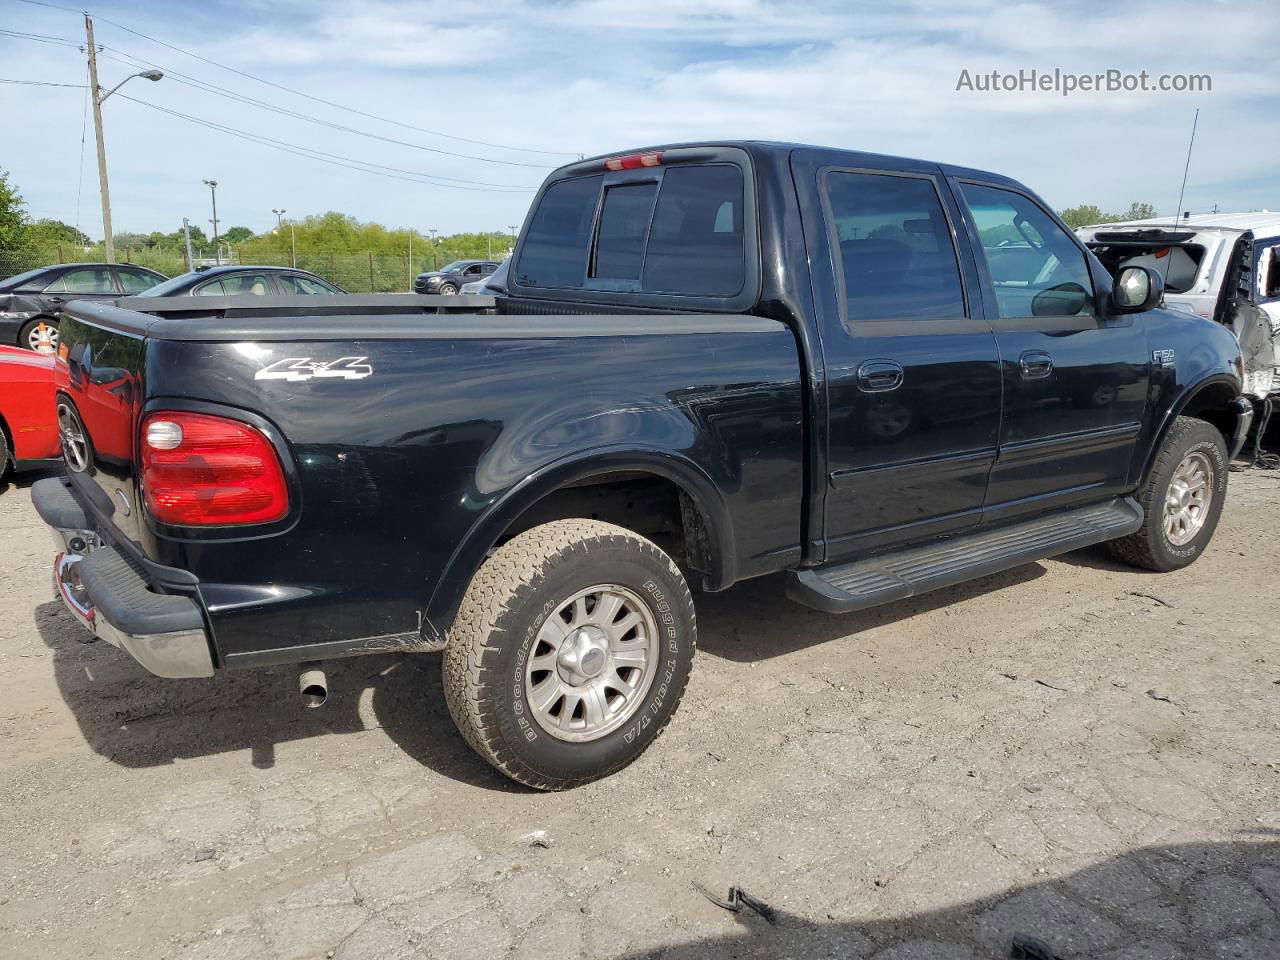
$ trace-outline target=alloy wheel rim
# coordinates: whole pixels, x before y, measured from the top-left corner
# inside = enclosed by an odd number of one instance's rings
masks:
[[[88,467],[88,444],[77,414],[65,403],[58,403],[56,411],[57,420],[64,454],[68,467],[76,472],[83,472]]]
[[[1187,454],[1175,469],[1166,492],[1164,507],[1164,526],[1167,539],[1173,546],[1182,546],[1194,539],[1204,526],[1213,498],[1213,465],[1205,453],[1197,451]]]
[[[659,634],[656,620],[648,605],[630,589],[614,584],[600,584],[578,591],[558,606],[539,628],[525,670],[525,699],[538,726],[557,739],[581,743],[602,738],[627,722],[637,712],[651,686],[658,664]]]

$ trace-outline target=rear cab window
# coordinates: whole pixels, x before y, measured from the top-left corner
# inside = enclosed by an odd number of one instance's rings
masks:
[[[559,292],[567,299],[637,305],[702,306],[712,309],[744,310],[753,297],[759,269],[754,252],[755,227],[751,173],[745,152],[736,148],[684,148],[668,152],[678,155],[631,169],[590,172],[604,164],[588,160],[580,174],[554,181],[544,190],[527,225],[512,270],[511,293],[551,299]],[[686,163],[679,153],[693,154]]]

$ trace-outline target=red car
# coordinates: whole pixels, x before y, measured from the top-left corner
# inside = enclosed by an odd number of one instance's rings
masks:
[[[61,457],[60,438],[55,416],[53,371],[55,356],[9,347],[0,347],[0,476],[11,465],[18,470],[54,465]]]

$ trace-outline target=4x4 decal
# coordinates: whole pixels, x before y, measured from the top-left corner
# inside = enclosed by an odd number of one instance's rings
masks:
[[[310,380],[314,378],[330,378],[352,380],[362,379],[372,375],[373,369],[366,356],[341,357],[331,361],[320,361],[309,358],[285,358],[255,372],[255,380],[283,380],[294,382]]]

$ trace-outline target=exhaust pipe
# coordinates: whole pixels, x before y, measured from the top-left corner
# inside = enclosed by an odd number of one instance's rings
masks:
[[[313,664],[305,664],[298,677],[299,691],[303,705],[308,708],[319,708],[326,702],[328,690],[325,672]]]

